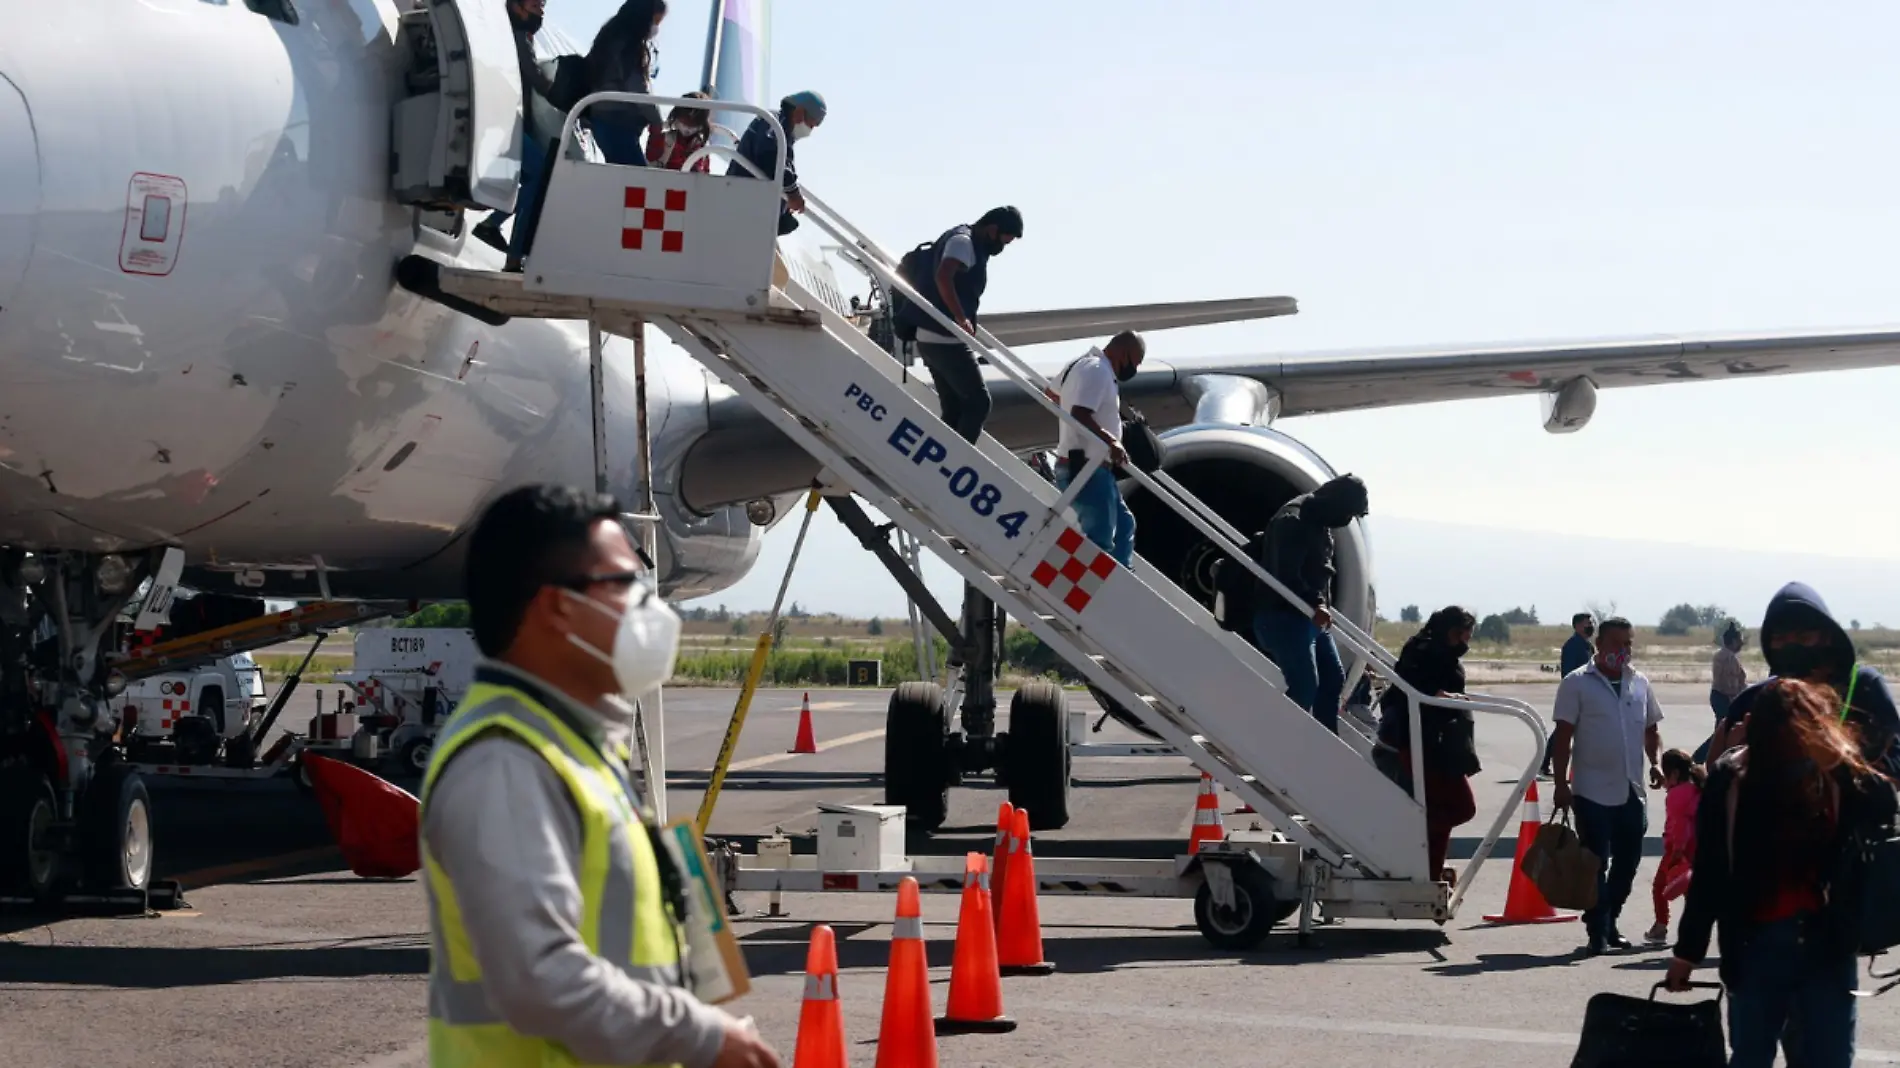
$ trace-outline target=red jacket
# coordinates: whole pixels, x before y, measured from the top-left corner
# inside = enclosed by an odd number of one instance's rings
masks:
[[[678,128],[669,125],[661,127],[655,127],[649,135],[646,148],[646,155],[650,166],[673,170],[682,170],[688,157],[708,142],[705,136],[694,137],[684,136]],[[705,155],[696,161],[692,169],[696,173],[709,173],[711,155]]]

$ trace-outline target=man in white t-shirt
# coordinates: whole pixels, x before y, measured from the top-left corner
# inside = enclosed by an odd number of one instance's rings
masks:
[[[1060,406],[1109,447],[1108,463],[1098,466],[1074,500],[1082,533],[1125,566],[1132,564],[1135,518],[1120,494],[1114,469],[1127,466],[1129,458],[1121,441],[1123,424],[1120,412],[1119,383],[1133,377],[1145,356],[1145,340],[1130,330],[1115,335],[1104,348],[1094,348],[1068,367],[1060,380]],[[1057,483],[1065,491],[1087,460],[1082,436],[1065,421],[1059,429]]]

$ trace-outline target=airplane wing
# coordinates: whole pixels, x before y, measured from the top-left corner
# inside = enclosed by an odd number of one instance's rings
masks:
[[[1683,334],[1600,340],[1313,353],[1169,358],[1166,343],[1150,338],[1147,362],[1121,392],[1159,430],[1194,422],[1203,384],[1224,378],[1251,380],[1267,387],[1277,399],[1277,417],[1524,394],[1553,394],[1582,378],[1600,389],[1900,366],[1900,326],[1795,333]],[[696,508],[795,490],[808,483],[817,465],[735,396],[712,403],[710,431],[688,451],[680,489]],[[985,429],[1013,450],[1051,447],[1056,437],[1056,422],[1037,402],[994,367],[984,372],[995,401]],[[1023,314],[1024,329],[1055,332],[1089,326],[1082,336],[1099,337],[1105,322],[1115,321],[1150,330],[1160,328],[1130,307]],[[1188,309],[1193,305],[1158,305],[1149,307]],[[1184,318],[1208,311],[1181,311]],[[911,373],[929,379],[920,366]]]
[[[1004,344],[1013,347],[1082,339],[1104,339],[1126,328],[1147,331],[1274,317],[1297,314],[1297,301],[1289,296],[1248,298],[988,314],[981,323]]]
[[[1211,357],[1168,360],[1162,346],[1150,344],[1150,360],[1160,359],[1174,372],[1176,390],[1197,374],[1231,375],[1261,382],[1279,392],[1281,417],[1527,393],[1551,393],[1582,376],[1601,389],[1900,366],[1900,326],[1811,332],[1660,335],[1602,340],[1229,357]]]

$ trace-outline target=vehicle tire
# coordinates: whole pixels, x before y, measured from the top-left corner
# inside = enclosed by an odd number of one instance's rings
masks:
[[[151,798],[140,774],[123,764],[103,765],[96,770],[85,797],[79,821],[79,849],[87,881],[96,890],[148,889],[154,868],[155,845]]]
[[[219,747],[222,741],[213,722],[207,716],[192,714],[174,720],[172,728],[172,744],[178,763],[186,765],[208,765],[215,761]]]
[[[310,777],[309,770],[306,764],[304,753],[299,753],[291,762],[289,774],[298,791],[306,795],[314,795],[314,785]]]
[[[398,751],[398,766],[404,773],[419,778],[425,775],[432,755],[433,739],[426,737],[411,738]]]
[[[219,739],[226,738],[227,722],[223,691],[218,687],[208,687],[199,695],[198,714],[211,722]]]
[[[43,902],[56,893],[61,866],[58,851],[45,847],[45,839],[57,816],[57,802],[50,779],[30,766],[17,766],[0,772],[0,894],[19,895]]]
[[[1160,740],[1160,734],[1143,723],[1118,702],[1091,682],[1087,688],[1091,695],[1104,711],[1117,722],[1152,740]]]
[[[1002,778],[1013,807],[1028,810],[1031,830],[1037,831],[1061,829],[1069,820],[1071,753],[1064,730],[1066,695],[1060,686],[1047,682],[1029,682],[1017,690],[1011,702],[1009,729],[1001,738]]]
[[[250,768],[256,765],[256,747],[252,736],[247,732],[241,732],[225,742],[225,766],[233,768]]]
[[[949,752],[950,714],[944,691],[934,683],[908,682],[898,686],[888,705],[884,768],[885,804],[905,806],[907,831],[928,834],[940,828],[947,816],[950,779]]]
[[[1274,926],[1288,917],[1298,908],[1298,901],[1285,901],[1275,894],[1275,881],[1267,871],[1253,862],[1228,865],[1233,874],[1235,901],[1231,910],[1215,906],[1210,886],[1204,881],[1195,894],[1194,915],[1197,926],[1210,943],[1217,948],[1231,950],[1252,950],[1263,942]]]

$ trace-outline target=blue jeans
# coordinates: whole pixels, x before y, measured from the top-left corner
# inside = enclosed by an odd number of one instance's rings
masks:
[[[1574,794],[1576,829],[1583,845],[1601,859],[1597,880],[1597,905],[1585,912],[1583,918],[1588,936],[1593,940],[1607,938],[1615,929],[1623,906],[1630,894],[1641,858],[1647,827],[1647,810],[1644,795],[1632,783],[1629,797],[1619,806],[1604,805]]]
[[[1136,520],[1121,494],[1112,472],[1105,466],[1099,466],[1073,501],[1082,533],[1098,546],[1107,551],[1125,567],[1131,566]],[[1058,466],[1057,481],[1059,489],[1066,490],[1073,480],[1064,463]]]
[[[1740,1068],[1771,1066],[1786,1023],[1798,1014],[1801,1027],[1787,1036],[1789,1060],[1803,1068],[1849,1068],[1853,1059],[1857,1018],[1856,1000],[1851,993],[1858,983],[1857,958],[1851,953],[1830,953],[1817,947],[1805,917],[1795,917],[1755,928],[1725,970],[1734,978],[1728,989],[1731,1065]]]
[[[1255,610],[1254,631],[1257,646],[1280,668],[1287,686],[1287,695],[1328,729],[1337,734],[1340,699],[1344,684],[1344,671],[1331,632],[1321,630],[1310,617],[1264,604]]]
[[[1711,689],[1710,701],[1717,727],[1726,719],[1731,703],[1731,699],[1719,691]],[[1699,764],[1706,762],[1707,753],[1713,738],[1712,734],[1692,753],[1692,760]]]
[[[517,263],[525,256],[530,245],[535,221],[535,203],[540,191],[543,171],[546,165],[546,146],[531,136],[524,136],[520,181],[513,227],[509,241],[508,258]]]
[[[598,116],[589,121],[594,141],[607,164],[647,167],[647,160],[644,153],[644,139],[648,128],[639,118],[621,119],[617,117]]]

